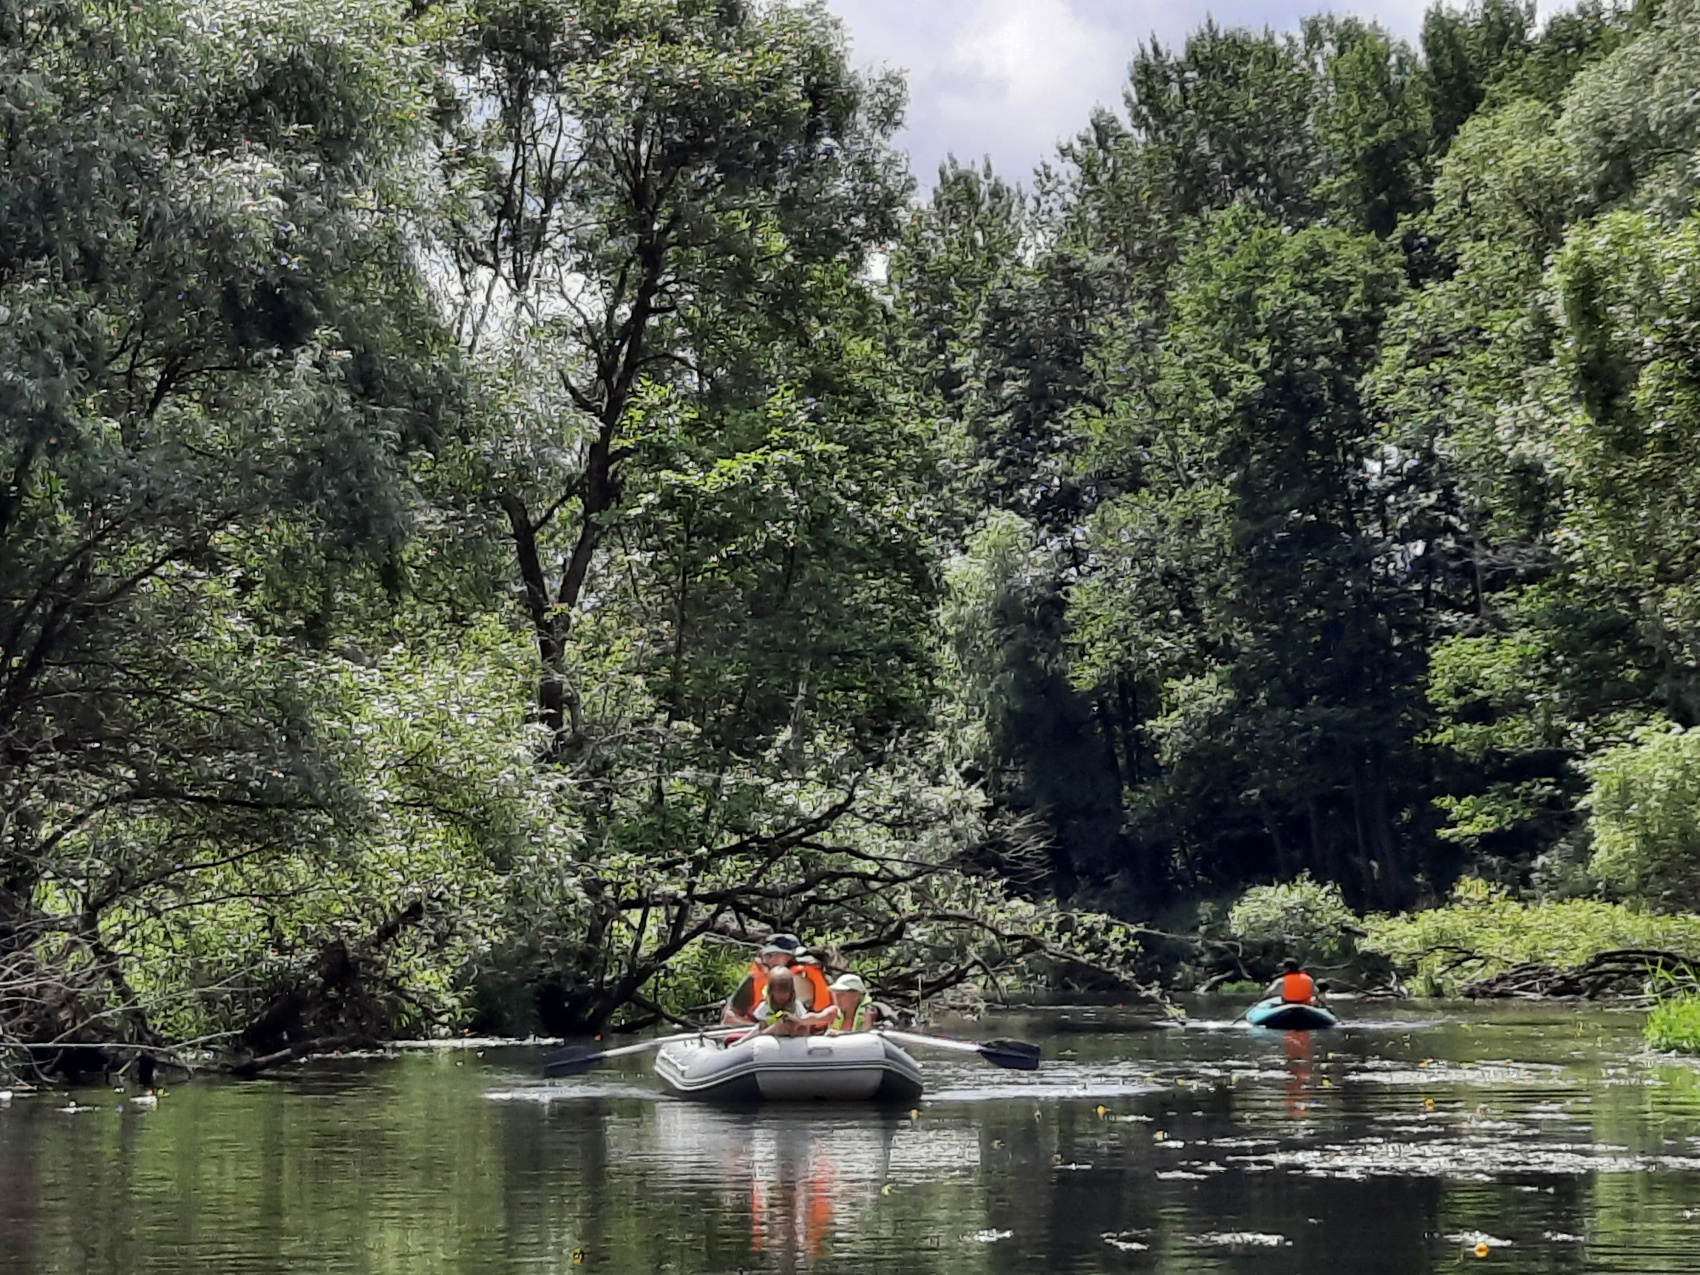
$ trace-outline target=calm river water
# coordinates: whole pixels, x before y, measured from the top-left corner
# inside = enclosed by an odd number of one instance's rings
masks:
[[[1700,1071],[1644,1055],[1638,1014],[1474,1006],[1349,1009],[1359,1024],[1313,1038],[1197,1024],[1183,1031],[1132,1030],[1110,1009],[1003,1017],[979,1030],[1042,1041],[1049,1059],[1038,1074],[998,1071],[974,1060],[924,1058],[930,1094],[916,1112],[830,1109],[724,1112],[658,1098],[644,1060],[557,1084],[536,1080],[539,1050],[439,1051],[313,1064],[285,1078],[176,1085],[154,1109],[138,1109],[110,1089],[20,1096],[0,1112],[0,1273],[236,1273],[753,1272],[1434,1272],[1700,1272]],[[1195,1020],[1232,1013],[1194,1006]]]

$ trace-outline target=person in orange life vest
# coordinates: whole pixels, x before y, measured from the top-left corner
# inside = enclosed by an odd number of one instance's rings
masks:
[[[769,972],[762,1000],[752,1008],[752,1017],[760,1025],[758,1034],[787,1036],[815,1034],[809,1022],[809,1013],[797,997],[797,981],[789,969],[777,968]]]
[[[753,1024],[752,1011],[762,998],[771,969],[789,967],[802,945],[795,935],[773,934],[759,950],[744,979],[722,1008],[721,1023],[728,1026]]]
[[[1289,958],[1283,962],[1283,974],[1272,982],[1265,992],[1265,997],[1279,997],[1285,1003],[1321,1005],[1320,987],[1309,974],[1303,972],[1297,960]]]
[[[825,970],[792,933],[774,933],[763,945],[744,980],[728,1000],[721,1016],[722,1025],[747,1025],[753,1021],[749,1015],[764,993],[767,977],[774,968],[788,967],[797,980],[799,997],[804,1006],[811,1011],[824,1007],[830,1002],[830,992]]]
[[[808,949],[800,947],[790,967],[793,975],[797,979],[800,996],[806,1003],[811,1013],[820,1013],[833,1005],[832,993],[825,969],[820,960],[811,954]]]

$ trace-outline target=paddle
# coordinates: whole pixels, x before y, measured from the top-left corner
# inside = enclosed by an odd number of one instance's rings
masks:
[[[570,1047],[545,1057],[543,1075],[548,1078],[580,1074],[593,1069],[607,1059],[647,1052],[673,1041],[703,1038],[716,1038],[752,1029],[745,1027],[729,1027],[657,1037],[632,1045],[605,1050],[584,1046]]]
[[[897,1042],[914,1046],[977,1054],[994,1065],[1008,1069],[1035,1070],[1039,1064],[1042,1052],[1039,1046],[1017,1040],[1001,1039],[983,1042],[913,1033],[887,1028],[877,1028],[879,1033]]]

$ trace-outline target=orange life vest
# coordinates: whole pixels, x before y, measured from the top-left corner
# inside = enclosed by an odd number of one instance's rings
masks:
[[[1315,983],[1311,976],[1304,972],[1284,973],[1282,979],[1282,1000],[1286,1003],[1310,1004],[1314,1001]]]
[[[809,989],[808,1000],[811,1013],[817,1011],[832,1003],[831,988],[822,966],[810,963],[795,963],[787,967],[796,980],[807,982]],[[752,1005],[761,1003],[767,988],[769,972],[768,967],[758,960],[751,963],[749,974],[753,984]]]
[[[814,963],[800,963],[790,967],[794,976],[805,978],[809,985],[810,1012],[818,1012],[834,1003],[828,979],[822,966]]]

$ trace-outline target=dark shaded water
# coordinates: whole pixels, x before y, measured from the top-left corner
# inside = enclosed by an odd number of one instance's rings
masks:
[[[1042,1040],[1052,1060],[1036,1075],[998,1071],[972,1060],[925,1058],[930,1096],[915,1113],[821,1108],[730,1113],[659,1099],[643,1063],[550,1086],[535,1080],[536,1050],[439,1051],[313,1066],[285,1079],[176,1086],[151,1110],[106,1090],[21,1097],[0,1111],[0,1272],[409,1272],[1089,1272],[1430,1272],[1464,1267],[1505,1272],[1700,1272],[1700,1072],[1643,1055],[1636,1014],[1448,1006],[1373,1013],[1382,1021],[1315,1038],[1194,1026],[1183,1032],[1119,1031],[1113,1010],[999,1019],[996,1032]]]

